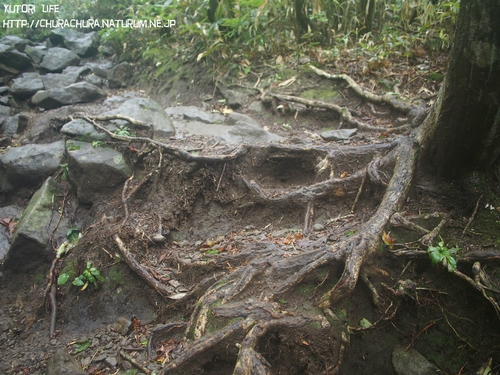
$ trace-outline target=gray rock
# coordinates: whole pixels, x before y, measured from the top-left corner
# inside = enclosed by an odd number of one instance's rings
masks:
[[[37,47],[27,45],[24,51],[32,60],[35,64],[39,64],[42,62],[44,55],[45,57],[46,47],[44,46],[35,46]]]
[[[108,70],[102,67],[98,66],[92,66],[91,70],[93,74],[103,79],[108,79],[109,72],[108,71]]]
[[[243,107],[248,97],[247,95],[239,91],[235,90],[228,89],[223,92],[223,96],[225,97],[227,105],[233,109],[237,109]]]
[[[10,248],[8,252],[5,267],[14,271],[21,272],[27,272],[37,267],[41,264],[50,262],[54,255],[53,249],[49,246],[50,234],[57,222],[57,205],[55,205],[55,211],[53,211],[54,205],[54,196],[61,194],[62,189],[56,181],[49,177],[32,197],[28,205],[24,211],[16,227]]]
[[[34,95],[37,91],[45,89],[44,83],[41,77],[38,73],[23,73],[22,77],[14,79],[11,89],[12,94],[23,99],[28,98]]]
[[[104,360],[104,364],[107,366],[112,368],[116,366],[118,362],[116,358],[117,357],[108,357]]]
[[[99,88],[87,82],[78,82],[62,88],[51,89],[37,92],[32,98],[32,102],[39,107],[47,109],[52,109],[71,104],[92,102],[106,97],[105,92]]]
[[[96,32],[84,33],[71,29],[59,28],[51,31],[49,38],[54,45],[61,44],[72,51],[76,54],[82,57],[89,56],[97,53],[98,41],[99,39]]]
[[[131,175],[131,171],[121,153],[113,149],[105,147],[94,148],[90,143],[77,141],[67,141],[66,145],[68,157],[69,171],[69,180],[75,187],[79,201],[83,203],[92,203],[97,194],[110,190],[123,183]]]
[[[320,231],[324,230],[324,226],[322,224],[316,223],[315,223],[312,228],[313,228],[314,231]]]
[[[392,361],[395,372],[399,375],[436,375],[442,373],[437,367],[430,363],[427,359],[414,349],[407,350],[402,347],[395,347],[392,354]]]
[[[28,68],[33,64],[29,56],[22,52],[18,51],[15,47],[6,45],[4,44],[0,44],[0,63],[8,67],[11,67],[18,71],[21,71]]]
[[[227,125],[234,125],[239,121],[240,121],[255,125],[260,127],[260,124],[255,120],[249,116],[236,112],[231,112],[228,116],[228,117],[225,123]]]
[[[159,140],[163,139],[167,139],[175,134],[175,129],[172,122],[163,109],[158,103],[150,99],[144,98],[134,98],[124,102],[116,109],[107,112],[103,115],[121,114],[153,125],[154,129],[154,138]],[[122,125],[131,126],[127,122],[119,120],[113,122],[118,125]]]
[[[265,107],[263,103],[259,100],[251,103],[248,108],[248,112],[250,113],[257,114],[261,114],[265,112]]]
[[[126,336],[129,332],[131,330],[132,324],[131,320],[124,317],[118,317],[116,321],[111,325],[112,330],[113,330],[119,333],[124,336]]]
[[[63,48],[55,47],[49,49],[46,53],[42,61],[39,66],[45,71],[50,72],[60,72],[64,69],[69,66],[74,66],[79,65],[80,61],[80,57],[76,54],[70,50]]]
[[[17,115],[9,117],[5,120],[4,124],[0,127],[2,135],[5,137],[9,137],[12,138],[18,132],[19,120],[19,114],[17,114]]]
[[[338,130],[334,130],[322,132],[320,135],[325,141],[343,140],[347,140],[351,137],[355,135],[357,133],[357,129],[340,129]]]
[[[8,179],[6,172],[2,170],[0,170],[0,193],[4,193],[11,192],[14,188]]]
[[[63,348],[59,348],[54,354],[47,362],[46,375],[88,375],[82,369],[74,358]]]
[[[89,142],[96,141],[103,141],[109,139],[109,136],[105,133],[99,131],[90,123],[82,119],[77,119],[67,123],[61,128],[60,132],[72,138]]]
[[[78,67],[80,66],[70,66],[65,68],[62,73],[49,73],[42,76],[41,77],[44,84],[45,88],[49,89],[62,88],[78,82],[81,80],[84,75],[90,72],[90,67],[88,66]]]
[[[103,83],[103,79],[98,76],[94,74],[90,74],[85,77],[85,81],[89,83],[98,87],[102,87]]]
[[[126,87],[129,83],[132,69],[129,63],[123,62],[114,67],[111,72],[108,78],[109,88],[117,88]]]
[[[225,122],[226,118],[222,115],[218,113],[209,113],[196,106],[179,106],[177,107],[169,107],[165,109],[167,115],[181,119],[185,119],[194,120],[209,124],[221,124]]]
[[[15,186],[32,186],[37,184],[46,179],[52,173],[59,169],[64,152],[64,141],[58,141],[50,144],[30,144],[19,147],[12,147],[4,154],[0,156],[0,164],[6,171],[9,181]]]
[[[9,232],[7,228],[3,226],[0,226],[0,263],[4,260],[9,248],[9,241],[12,236]],[[0,218],[9,218],[15,220],[20,218],[22,214],[23,210],[21,207],[13,205],[13,206],[0,207]]]
[[[261,143],[274,142],[281,141],[283,138],[275,134],[269,132],[256,125],[240,121],[239,120],[229,132],[228,135],[221,137],[228,143],[245,143],[250,144]]]
[[[0,44],[2,44],[16,48],[19,52],[24,52],[26,47],[33,44],[30,40],[21,38],[17,36],[12,35],[8,35],[3,37],[0,39]]]

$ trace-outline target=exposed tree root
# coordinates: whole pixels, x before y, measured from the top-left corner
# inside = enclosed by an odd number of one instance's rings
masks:
[[[369,263],[378,248],[381,234],[388,223],[408,226],[411,222],[395,212],[402,211],[412,183],[417,162],[418,145],[413,134],[398,138],[392,142],[352,147],[323,145],[312,148],[294,145],[241,146],[224,155],[197,155],[148,137],[134,137],[115,134],[96,122],[109,120],[109,118],[82,116],[97,128],[116,140],[147,143],[189,164],[184,168],[185,176],[200,176],[200,168],[212,164],[219,164],[219,168],[210,170],[211,192],[221,194],[228,180],[239,188],[248,190],[249,202],[243,203],[274,207],[299,206],[305,235],[312,229],[316,209],[322,201],[339,201],[348,197],[353,200],[336,219],[330,219],[327,225],[339,220],[348,212],[360,211],[360,199],[368,190],[380,204],[367,220],[359,218],[354,221],[360,223],[351,234],[330,245],[323,243],[308,251],[294,249],[289,252],[271,243],[265,243],[261,246],[250,245],[234,254],[222,253],[213,258],[184,257],[173,249],[169,267],[179,268],[179,274],[190,267],[207,267],[213,276],[205,277],[185,293],[176,293],[175,289],[154,278],[147,268],[138,263],[117,232],[113,238],[127,264],[162,296],[175,300],[173,305],[194,303],[188,323],[173,322],[160,327],[151,334],[148,347],[148,356],[152,359],[155,342],[160,336],[183,332],[183,350],[161,370],[161,375],[182,374],[188,368],[200,368],[215,356],[223,353],[235,363],[233,375],[271,375],[271,359],[259,352],[259,344],[268,332],[284,328],[297,329],[311,322],[312,318],[284,310],[282,295],[290,291],[321,267],[328,266],[327,275],[320,284],[322,294],[316,305],[328,315],[329,308],[353,292],[360,276],[370,290],[374,304],[381,308],[380,296],[368,277],[365,263]],[[399,102],[391,95],[378,96],[363,90],[347,75],[331,75],[316,68],[311,68],[316,74],[332,79],[343,79],[361,97],[374,103],[386,104],[408,116],[408,124],[396,127],[378,127],[356,120],[347,109],[333,104],[273,93],[268,94],[280,99],[334,110],[348,123],[363,130],[383,132],[404,132],[420,124],[423,110],[419,107]],[[314,182],[304,186],[303,180],[290,180],[283,189],[280,179],[259,181],[260,171],[254,172],[261,162],[272,171],[289,168],[292,172],[305,170]],[[343,333],[338,353],[329,353],[330,358],[338,357],[336,362],[331,360],[319,372],[326,368],[325,374],[337,374],[348,342],[347,336]],[[412,228],[422,234],[421,243],[432,243],[446,221],[444,217],[438,227],[431,231],[413,224]],[[124,227],[128,216],[127,200],[148,180],[144,180],[129,192],[127,181],[121,196],[125,212]],[[251,166],[238,170],[232,162],[245,154],[251,159]],[[343,273],[333,287],[323,284],[329,275],[337,275],[341,268]],[[391,305],[377,322],[391,318],[396,314],[397,306],[390,312]],[[404,289],[386,288],[401,298]],[[119,118],[134,124],[133,119]],[[144,127],[149,124],[137,124]],[[370,205],[366,211],[374,208]]]

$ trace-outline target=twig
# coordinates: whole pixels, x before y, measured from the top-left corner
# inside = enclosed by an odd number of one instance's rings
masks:
[[[220,185],[226,168],[227,163],[224,163],[222,172],[217,185],[216,191],[218,192],[219,190]]]
[[[481,198],[482,200],[483,195],[481,195],[476,203],[475,208],[464,229],[461,236],[463,239],[463,237],[465,234],[465,233],[471,224],[477,213],[477,212]]]
[[[68,195],[68,191],[66,191],[61,204],[60,212],[58,220],[56,224],[51,232],[50,237],[51,243],[53,250],[56,250],[56,247],[54,246],[54,242],[53,240],[54,234],[58,227],[61,221],[62,217],[64,213],[64,208],[66,199]]]
[[[358,191],[350,211],[352,213],[354,213],[354,210],[357,203],[361,195],[366,179],[368,172],[367,174],[367,169],[365,169],[365,173],[364,174]]]
[[[146,367],[142,365],[132,357],[126,353],[125,352],[122,348],[119,352],[121,356],[132,364],[136,367],[141,371],[148,375],[152,373],[146,368]]]
[[[121,198],[124,207],[125,215],[125,216],[121,224],[121,226],[124,226],[128,220],[129,216],[128,203],[127,204],[128,198],[126,195],[126,193],[128,186],[129,182],[134,178],[134,175],[131,175],[125,182],[122,191],[122,200]]]
[[[312,226],[312,222],[314,221],[314,201],[312,200],[310,201],[309,201],[307,205],[305,218],[303,234],[306,235],[309,233]]]
[[[52,283],[49,295],[49,301],[51,309],[51,318],[50,323],[49,336],[51,339],[54,338],[55,328],[57,316],[57,308],[56,295],[57,289],[56,285],[53,281]]]
[[[437,323],[435,322],[437,321],[433,321],[425,327],[419,332],[417,334],[408,345],[405,349],[406,351],[410,349],[413,345],[415,341],[422,333],[426,331]]]

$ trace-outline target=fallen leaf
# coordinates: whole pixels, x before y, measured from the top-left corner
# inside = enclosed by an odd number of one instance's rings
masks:
[[[390,232],[388,233],[387,234],[384,230],[382,234],[382,239],[385,244],[390,245],[394,244],[395,240],[395,239],[390,237]]]

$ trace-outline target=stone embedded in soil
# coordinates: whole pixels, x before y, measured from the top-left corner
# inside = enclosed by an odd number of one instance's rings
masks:
[[[61,128],[60,132],[70,137],[89,142],[96,141],[105,141],[111,138],[105,133],[97,130],[92,124],[88,122],[83,119],[77,119],[67,123]]]
[[[175,134],[175,129],[173,124],[167,114],[159,104],[151,99],[143,98],[134,98],[124,102],[121,106],[114,110],[103,113],[103,115],[111,115],[118,114],[136,119],[146,123],[152,124],[154,129],[154,138],[160,140],[167,139]],[[123,120],[113,120],[114,124],[132,127],[129,123]]]
[[[19,147],[15,147],[8,149],[6,153],[0,156],[0,166],[5,170],[10,183],[14,186],[33,186],[43,181],[52,173],[59,169],[64,152],[64,141],[58,141],[50,144],[31,144]]]
[[[405,350],[405,348],[397,346],[399,347],[394,348],[392,355],[392,361],[394,369],[398,375],[434,375],[443,373],[436,367],[432,364],[422,355],[414,349]]]
[[[13,235],[10,235],[8,229],[4,226],[0,226],[0,263],[2,262],[6,255],[8,251],[9,247],[9,241]],[[21,217],[23,210],[21,207],[14,205],[10,206],[2,207],[0,209],[0,218],[7,218],[11,219],[16,220]],[[0,329],[1,332],[1,326]]]
[[[76,54],[70,50],[63,48],[55,47],[50,49],[46,52],[42,61],[40,65],[39,65],[42,70],[47,72],[56,73],[62,72],[66,67],[71,66],[75,66],[79,65],[80,61],[80,57]]]
[[[127,62],[122,62],[114,67],[108,77],[108,84],[111,89],[119,88],[128,86],[129,81],[131,76],[132,69],[131,65]]]
[[[337,129],[339,130],[334,130],[322,132],[320,135],[325,141],[346,140],[353,136],[357,133],[357,129]]]
[[[59,348],[54,354],[47,362],[46,375],[86,375],[87,373],[83,371],[74,358],[63,348]]]
[[[12,68],[18,71],[28,68],[32,65],[32,61],[29,56],[22,52],[18,51],[15,47],[6,45],[4,44],[0,44],[0,63]]]
[[[97,194],[105,192],[123,183],[132,173],[122,154],[114,149],[106,147],[93,147],[91,143],[76,141],[67,141],[66,145],[68,157],[68,163],[69,167],[68,174],[70,182],[75,186],[79,201],[83,203],[91,203]]]
[[[228,116],[227,121],[226,119],[225,125],[233,125],[237,124],[237,122],[241,121],[247,123],[261,127],[260,126],[260,124],[255,120],[251,117],[237,112],[231,112]]]
[[[46,109],[52,109],[67,105],[79,103],[86,103],[102,99],[106,97],[106,93],[98,87],[86,82],[78,82],[65,87],[39,91],[32,97],[32,102],[37,106]]]
[[[198,121],[208,124],[221,124],[225,122],[226,118],[222,115],[218,113],[209,113],[198,107],[194,106],[179,106],[175,107],[169,107],[164,110],[169,116],[176,117],[182,119],[186,119]]]
[[[53,197],[61,194],[61,187],[55,180],[49,177],[40,188],[32,197],[29,204],[24,211],[17,225],[7,256],[4,267],[19,272],[25,272],[37,267],[42,263],[48,263],[54,256],[54,252],[49,246],[50,236],[57,222],[58,213],[53,211],[54,205]],[[68,225],[67,220],[60,225]]]

